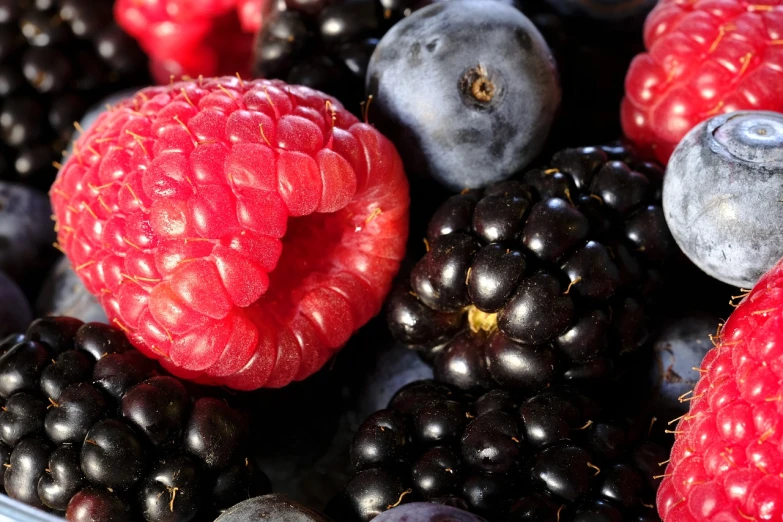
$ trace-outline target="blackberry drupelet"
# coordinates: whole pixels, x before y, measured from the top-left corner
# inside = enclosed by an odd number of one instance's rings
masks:
[[[380,37],[398,20],[410,13],[419,0],[338,0],[333,2],[324,0],[273,0],[270,13],[256,38],[255,73],[266,78],[278,78],[292,84],[302,84],[327,93],[339,99],[348,110],[359,114],[364,96],[364,85],[368,62]]]
[[[555,154],[548,168],[530,170],[514,180],[493,185],[482,191],[466,191],[447,200],[432,216],[425,241],[428,251],[414,267],[408,280],[394,292],[387,306],[387,320],[394,337],[420,351],[434,365],[436,379],[462,389],[501,387],[533,392],[561,380],[594,388],[627,362],[639,360],[649,339],[645,311],[661,282],[661,274],[675,248],[660,207],[661,168],[637,160],[632,150],[620,144],[596,148],[565,149]]]
[[[132,348],[122,331],[101,323],[84,323],[74,318],[60,317],[34,320],[25,334],[12,335],[0,344],[0,456],[5,467],[3,485],[5,494],[36,507],[64,514],[72,522],[103,520],[119,521],[144,520],[149,522],[211,520],[221,511],[242,500],[271,491],[268,477],[251,462],[246,416],[209,392],[171,377],[154,362]]]
[[[365,420],[353,438],[350,455],[357,472],[329,509],[336,519],[347,522],[365,521],[399,503],[423,500],[465,508],[492,521],[533,522],[601,520],[622,521],[655,520],[654,500],[657,484],[653,476],[661,473],[658,463],[667,459],[667,450],[645,440],[647,424],[638,420],[608,417],[585,397],[565,391],[547,391],[524,400],[507,391],[496,389],[477,397],[431,381],[417,381],[400,389],[385,410],[378,411]],[[604,518],[591,518],[598,511]]]
[[[24,181],[46,190],[54,178],[56,171],[52,163],[60,158],[74,130],[74,124],[91,105],[113,91],[126,87],[142,85],[149,82],[146,70],[146,59],[134,40],[124,33],[113,21],[112,2],[96,2],[89,0],[53,0],[33,2],[3,0],[0,5],[0,152],[4,161],[0,168],[0,178]]]

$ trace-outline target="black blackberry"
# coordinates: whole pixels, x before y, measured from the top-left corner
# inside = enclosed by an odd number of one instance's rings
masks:
[[[645,440],[647,426],[643,422],[605,416],[594,403],[581,396],[564,391],[548,391],[521,401],[509,392],[495,389],[476,398],[450,387],[430,381],[417,381],[400,389],[385,410],[378,411],[365,420],[353,438],[350,455],[357,472],[329,509],[341,522],[365,521],[399,503],[423,500],[446,503],[475,512],[491,521],[568,522],[588,520],[634,521],[656,519],[654,501],[657,484],[653,476],[662,473],[658,464],[667,459],[667,450]]]
[[[95,2],[91,0],[57,0],[33,1],[3,0],[0,4],[0,132],[3,163],[0,167],[0,178],[25,181],[47,190],[56,172],[51,162],[58,160],[66,147],[74,130],[74,124],[90,106],[112,92],[124,87],[148,84],[146,59],[134,40],[122,31],[113,21],[112,2]]]
[[[601,383],[626,361],[637,360],[648,339],[646,307],[661,281],[661,272],[674,248],[660,205],[661,168],[637,160],[631,148],[617,145],[595,148],[566,149],[555,154],[549,167],[531,170],[514,179],[491,186],[483,191],[466,191],[447,200],[433,215],[427,231],[427,253],[413,268],[409,279],[392,294],[387,309],[387,322],[396,338],[415,348],[434,364],[436,379],[463,389],[503,387],[533,392],[561,379],[575,385]]]
[[[83,323],[76,319],[61,317],[35,320],[24,335],[10,336],[0,346],[0,456],[5,466],[3,486],[5,494],[35,507],[65,514],[71,522],[103,520],[120,521],[138,520],[176,522],[213,519],[217,513],[244,499],[271,491],[269,480],[251,461],[247,423],[243,414],[215,396],[166,374],[157,364],[133,349],[121,331],[102,323]]]
[[[289,83],[306,85],[335,96],[351,111],[359,113],[364,96],[364,85],[368,62],[380,37],[398,20],[409,13],[420,0],[273,0],[270,13],[256,39],[255,72],[263,77],[283,79]]]

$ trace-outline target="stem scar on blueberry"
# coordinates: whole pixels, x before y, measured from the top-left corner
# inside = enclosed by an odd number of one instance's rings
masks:
[[[484,66],[480,64],[479,65],[466,71],[460,79],[459,85],[459,89],[462,94],[469,102],[478,107],[488,107],[497,97],[500,93],[500,88]]]

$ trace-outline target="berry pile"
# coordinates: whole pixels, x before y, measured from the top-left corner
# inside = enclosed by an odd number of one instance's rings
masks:
[[[351,112],[358,113],[365,96],[364,86],[368,63],[380,37],[397,21],[412,11],[415,0],[362,0],[329,2],[322,0],[294,0],[272,3],[272,11],[267,17],[256,40],[254,71],[262,77],[281,79],[289,83],[306,85],[337,97]]]
[[[359,428],[351,444],[351,459],[358,473],[347,483],[343,494],[332,503],[335,518],[344,522],[365,521],[397,504],[422,499],[468,509],[492,520],[559,520],[563,522],[590,520],[652,520],[658,463],[666,459],[666,450],[644,440],[644,430],[632,422],[604,417],[594,405],[582,397],[564,392],[545,392],[520,402],[507,392],[494,390],[474,399],[446,386],[428,381],[416,381],[399,390],[386,409],[374,413]]]
[[[554,155],[549,168],[533,169],[516,180],[492,185],[484,191],[466,191],[449,199],[434,214],[427,230],[427,253],[414,267],[408,281],[394,292],[388,304],[387,317],[390,329],[399,340],[416,348],[434,362],[436,378],[462,389],[488,388],[495,385],[533,391],[561,380],[594,385],[611,373],[613,363],[638,351],[648,340],[645,305],[661,282],[661,270],[674,247],[660,207],[661,169],[653,164],[638,161],[629,148],[619,146],[596,148],[566,149]]]
[[[783,0],[732,0],[717,2],[710,0],[661,0],[646,21],[644,33],[647,51],[633,60],[626,79],[626,95],[622,109],[622,122],[626,135],[640,147],[653,154],[665,164],[677,144],[694,125],[714,115],[745,109],[783,111],[783,31]]]
[[[46,190],[53,180],[55,173],[52,162],[60,158],[74,131],[74,124],[90,106],[107,94],[119,88],[145,84],[149,81],[146,74],[146,59],[134,41],[115,24],[112,17],[111,2],[96,3],[89,0],[59,0],[32,2],[9,1],[0,2],[0,178],[22,180]]]
[[[98,297],[111,320],[126,330],[132,343],[177,376],[239,389],[282,386],[313,374],[348,340],[352,333],[378,313],[404,253],[408,222],[408,188],[399,157],[391,143],[370,126],[361,123],[332,98],[305,87],[289,86],[281,82],[226,77],[183,82],[145,89],[101,116],[74,146],[83,152],[66,163],[51,191],[60,244],[89,291]]]
[[[145,520],[149,522],[205,520],[237,502],[271,490],[267,477],[250,460],[245,416],[220,399],[209,396],[164,373],[158,365],[134,350],[120,330],[100,323],[85,323],[69,317],[36,319],[24,335],[13,335],[0,344],[0,395],[3,405],[0,414],[0,454],[4,467],[3,488],[6,495],[31,505],[64,513],[70,522]]]

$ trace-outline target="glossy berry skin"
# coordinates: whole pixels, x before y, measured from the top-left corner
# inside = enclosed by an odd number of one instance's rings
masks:
[[[269,11],[263,18],[263,24],[255,40],[254,72],[261,77],[282,79],[289,83],[304,85],[334,95],[351,113],[360,114],[365,97],[364,86],[368,64],[379,40],[394,23],[411,12],[418,2],[411,0],[380,2],[373,0],[343,0],[328,2],[320,0],[290,1],[271,1]]]
[[[45,281],[35,304],[37,315],[51,315],[55,316],[64,315],[71,316],[86,322],[107,322],[108,318],[96,297],[89,293],[82,282],[74,271],[67,257],[62,257],[51,270]]]
[[[727,115],[716,116],[696,126],[678,145],[667,168],[663,194],[665,217],[675,239],[685,254],[703,271],[721,281],[737,287],[752,288],[758,279],[777,262],[783,253],[783,234],[769,224],[783,218],[775,193],[783,177],[783,114],[764,111],[740,111]]]
[[[252,29],[245,30],[240,22],[236,0],[208,0],[192,3],[181,0],[156,0],[140,3],[129,0],[117,0],[114,7],[114,13],[119,25],[136,39],[151,59],[150,70],[156,81],[161,84],[169,83],[171,75],[177,78],[184,76],[193,77],[240,73],[246,77],[249,73],[250,57],[253,36]],[[256,0],[259,7],[263,2]]]
[[[360,123],[335,100],[308,88],[287,86],[281,82],[223,77],[145,89],[101,116],[76,144],[81,150],[95,150],[68,160],[51,192],[61,244],[88,290],[98,296],[111,321],[126,331],[134,345],[178,376],[239,389],[282,386],[316,372],[347,340],[351,334],[378,312],[403,255],[407,233],[408,187],[400,160],[392,144],[371,127]]]
[[[645,44],[648,52],[638,55],[631,64],[626,80],[626,94],[622,108],[623,129],[628,138],[665,164],[680,140],[698,123],[715,115],[740,110],[761,110],[780,111],[783,107],[783,94],[777,87],[782,80],[783,48],[779,45],[783,34],[783,4],[778,0],[765,1],[760,4],[749,0],[732,0],[727,2],[662,0],[649,15],[645,24]]]
[[[4,491],[13,499],[66,516],[68,520],[88,522],[144,520],[148,522],[164,522],[213,519],[219,512],[238,502],[272,490],[268,479],[251,459],[247,419],[223,399],[210,396],[208,389],[187,384],[167,374],[158,364],[134,350],[121,330],[102,323],[85,323],[69,317],[48,317],[35,320],[23,335],[15,334],[0,342],[0,395],[3,406],[0,416],[0,459],[4,465]]]
[[[434,212],[427,228],[426,254],[415,264],[406,280],[392,293],[387,306],[387,322],[393,335],[433,364],[435,379],[465,390],[489,389],[496,386],[530,393],[559,382],[595,387],[603,384],[645,348],[649,334],[647,322],[649,307],[655,303],[657,270],[667,271],[674,245],[666,226],[660,204],[661,168],[638,160],[632,149],[619,145],[562,150],[554,155],[548,167],[530,170],[511,180],[452,196]]]
[[[706,356],[699,369],[701,378],[691,394],[690,409],[676,427],[676,437],[671,457],[658,493],[658,510],[664,522],[699,521],[749,517],[759,520],[777,520],[783,513],[783,486],[779,475],[783,467],[778,429],[781,422],[781,414],[777,404],[783,377],[780,353],[780,319],[778,309],[783,278],[783,264],[779,263],[760,279],[755,287],[742,301],[721,329],[716,346]]]
[[[0,19],[0,150],[3,159],[0,163],[0,178],[33,185],[42,190],[48,189],[57,171],[51,163],[58,160],[75,130],[74,124],[91,104],[116,89],[148,83],[146,58],[133,39],[119,28],[112,18],[112,1],[96,3],[89,0],[52,0],[40,2],[15,3],[15,9],[6,9]]]
[[[381,40],[371,58],[367,74],[367,92],[374,97],[369,110],[370,117],[398,146],[410,172],[425,173],[453,190],[481,187],[508,177],[526,166],[542,149],[560,101],[560,88],[552,56],[543,38],[531,21],[515,8],[501,2],[441,2],[422,8],[395,25]],[[435,118],[421,107],[437,107],[445,117]],[[483,31],[488,26],[495,28],[490,32]]]
[[[345,522],[367,521],[371,519],[433,521],[452,514],[442,506],[455,506],[491,520],[555,520],[558,512],[564,522],[583,521],[578,511],[586,505],[607,503],[622,520],[636,520],[634,516],[654,516],[653,508],[639,504],[640,499],[649,506],[653,500],[656,483],[651,476],[657,471],[657,459],[665,460],[665,450],[649,442],[640,442],[638,432],[633,431],[630,423],[614,418],[583,397],[563,391],[547,391],[525,399],[506,391],[495,389],[477,397],[431,381],[416,381],[401,388],[391,400],[388,408],[375,412],[361,425],[352,442],[352,460],[357,471],[327,511],[330,516]],[[433,438],[430,431],[420,429],[425,417],[431,426],[449,424],[452,411],[458,411],[466,421],[452,425],[449,437]],[[477,520],[464,512],[465,522]],[[455,520],[464,520],[454,512]]]

